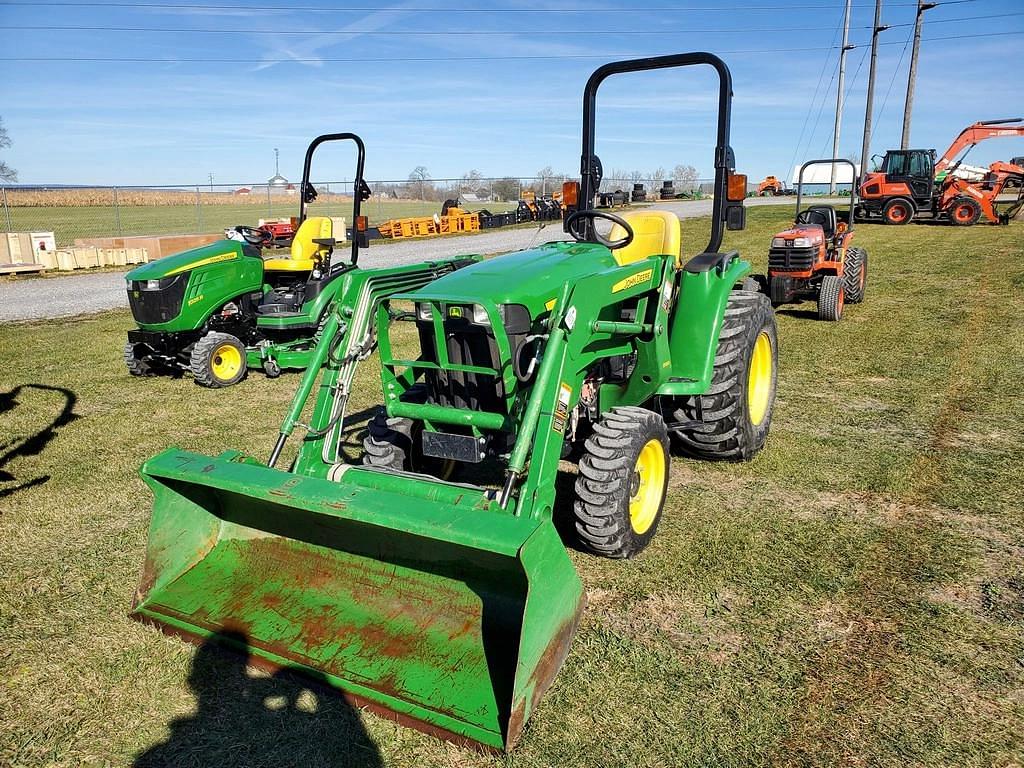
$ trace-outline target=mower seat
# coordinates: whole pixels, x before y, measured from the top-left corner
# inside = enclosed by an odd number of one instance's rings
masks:
[[[647,210],[624,213],[622,217],[633,228],[634,235],[632,243],[611,253],[620,267],[657,255],[667,255],[672,257],[676,266],[681,266],[681,229],[678,217],[671,212],[660,210]],[[617,240],[626,236],[625,229],[616,223],[608,236],[610,240]]]
[[[831,206],[812,206],[799,213],[796,220],[796,224],[821,225],[825,237],[829,239],[835,236],[837,227],[837,217],[835,209]]]
[[[292,241],[290,258],[269,259],[264,261],[264,271],[310,272],[314,267],[318,254],[322,263],[326,263],[331,248],[313,241],[317,239],[331,239],[333,230],[332,222],[329,217],[309,217],[301,224]]]

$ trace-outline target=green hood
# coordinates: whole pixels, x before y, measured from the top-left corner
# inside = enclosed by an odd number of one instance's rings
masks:
[[[546,304],[556,297],[564,282],[577,280],[580,276],[617,265],[608,248],[596,244],[568,242],[555,242],[532,249],[510,253],[472,265],[443,276],[414,294],[426,298],[470,303],[485,298],[499,304],[521,304],[526,306],[534,317],[543,312]]]
[[[126,281],[154,280],[189,271],[202,266],[232,261],[243,258],[253,258],[245,256],[240,242],[225,239],[210,244],[171,255],[143,265],[127,273]]]

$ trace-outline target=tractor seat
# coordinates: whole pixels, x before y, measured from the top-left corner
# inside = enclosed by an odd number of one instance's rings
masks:
[[[796,224],[821,225],[825,237],[830,239],[835,236],[837,225],[837,217],[835,209],[831,206],[812,206],[799,213],[796,219]]]
[[[613,250],[612,254],[619,266],[625,266],[655,255],[664,255],[671,256],[676,266],[681,266],[681,231],[679,219],[674,213],[661,210],[645,210],[623,213],[622,218],[629,223],[634,233],[632,243],[620,249]],[[614,224],[608,237],[611,240],[617,240],[627,236],[625,231],[620,225]]]
[[[333,233],[332,220],[328,217],[309,217],[303,221],[293,238],[290,257],[264,260],[264,271],[308,272],[313,269],[318,258],[326,266],[332,248],[315,240],[331,240]]]
[[[313,270],[315,262],[311,259],[276,258],[264,260],[264,272],[274,271],[287,272],[309,272]]]

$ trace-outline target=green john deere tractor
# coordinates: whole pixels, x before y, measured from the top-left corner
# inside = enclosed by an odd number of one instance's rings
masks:
[[[709,53],[692,53],[612,63],[599,68],[585,85],[581,182],[568,185],[566,199],[577,206],[563,223],[575,242],[558,242],[477,262],[405,292],[391,284],[364,293],[354,314],[331,313],[267,464],[233,450],[214,458],[172,448],[146,462],[141,472],[155,497],[146,561],[132,616],[194,640],[210,638],[245,649],[262,663],[310,673],[362,704],[439,735],[505,749],[512,746],[567,655],[584,603],[582,585],[552,520],[558,502],[572,517],[581,543],[607,557],[634,557],[650,544],[664,510],[672,444],[691,457],[734,460],[751,459],[766,443],[775,395],[777,347],[773,310],[736,253],[720,251],[724,230],[744,227],[745,177],[732,175],[734,161],[729,142],[731,75],[723,62]],[[692,65],[710,65],[720,78],[712,235],[704,252],[682,256],[679,220],[668,211],[629,212],[621,217],[589,208],[600,183],[601,165],[594,152],[596,94],[610,74]],[[380,353],[384,407],[370,423],[361,465],[345,459],[339,446],[354,362],[376,345]],[[564,456],[579,463],[573,499],[556,499],[556,473]],[[277,469],[295,427],[306,431],[287,469]],[[298,421],[315,388],[318,393],[306,425]],[[401,356],[398,349],[418,342],[418,352]]]
[[[130,331],[123,353],[130,374],[140,376],[169,372],[191,371],[196,383],[208,387],[227,387],[244,379],[248,368],[261,368],[273,378],[284,369],[305,369],[329,308],[347,282],[346,276],[357,263],[359,246],[368,244],[360,231],[360,205],[371,193],[363,180],[365,149],[360,137],[350,133],[321,135],[312,141],[306,152],[302,178],[298,226],[288,258],[263,258],[261,248],[272,239],[264,230],[241,226],[228,230],[226,240],[187,251],[143,265],[127,274],[129,304],[139,328]],[[326,142],[353,141],[358,149],[353,205],[351,257],[348,262],[332,258],[335,246],[345,239],[345,232],[334,233],[332,218],[308,215],[308,207],[318,195],[309,178],[315,150]]]

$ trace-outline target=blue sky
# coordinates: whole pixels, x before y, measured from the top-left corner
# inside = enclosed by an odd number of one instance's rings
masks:
[[[733,70],[735,95],[731,137],[740,170],[757,179],[769,173],[787,175],[794,161],[830,155],[842,0],[661,0],[509,3],[502,0],[403,0],[395,3],[325,0],[193,0],[111,4],[0,2],[4,71],[0,112],[14,145],[0,155],[28,183],[169,183],[242,182],[265,179],[273,173],[273,147],[280,147],[282,174],[298,177],[304,148],[314,134],[343,130],[358,132],[368,143],[367,177],[400,180],[420,164],[435,178],[457,177],[474,168],[486,176],[531,175],[544,166],[572,174],[578,173],[582,87],[591,70],[608,60],[695,50],[717,52]],[[1024,4],[1019,0],[951,0],[926,13],[911,144],[943,150],[961,128],[978,119],[1024,117],[1024,86],[1018,68],[1024,33]],[[606,171],[669,169],[683,162],[710,176],[716,91],[710,69],[625,75],[608,81],[598,101],[598,149]],[[899,145],[914,0],[886,0],[879,58],[873,153]],[[854,0],[846,96],[840,155],[859,154],[874,3]],[[1024,138],[980,144],[968,161],[980,164],[1024,154]],[[328,156],[317,177],[350,178],[351,159]]]

